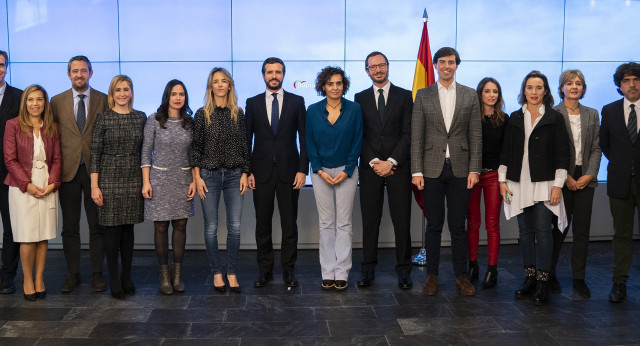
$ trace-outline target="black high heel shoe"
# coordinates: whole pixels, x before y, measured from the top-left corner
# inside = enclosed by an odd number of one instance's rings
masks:
[[[237,293],[241,293],[241,289],[239,285],[237,286],[232,286],[229,279],[229,275],[227,273],[227,282],[229,282],[229,288],[230,292]],[[236,280],[237,282],[237,278],[236,276]]]
[[[37,297],[37,295],[36,293],[28,294],[24,293],[24,299],[30,301],[36,301]]]
[[[45,298],[47,293],[46,290],[45,291],[39,292],[37,292],[35,293],[37,298],[42,299],[44,299]]]
[[[122,288],[125,295],[134,295],[135,293],[135,287],[133,282],[131,278],[127,278],[121,277]]]
[[[216,286],[215,283],[215,278],[214,280],[214,290],[217,292],[223,293],[226,292],[226,288],[227,286],[223,278],[223,285],[221,286]],[[213,276],[215,277],[215,275]]]
[[[119,280],[110,278],[110,286],[111,296],[117,299],[122,300],[125,298],[125,294],[123,290],[122,286]]]

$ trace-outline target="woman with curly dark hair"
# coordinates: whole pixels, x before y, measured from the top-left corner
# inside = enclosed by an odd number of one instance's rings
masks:
[[[174,292],[184,292],[184,285],[181,278],[182,265],[186,239],[186,225],[189,217],[194,215],[194,198],[196,190],[189,159],[188,152],[192,139],[192,112],[189,106],[187,90],[182,82],[174,79],[166,85],[160,106],[155,114],[150,116],[145,126],[143,147],[141,155],[143,182],[142,194],[145,199],[145,219],[154,221],[155,232],[154,237],[156,252],[160,266],[160,289],[163,294],[170,294]],[[173,226],[172,242],[173,248],[173,266],[169,268],[168,257],[168,230],[170,222]]]
[[[346,100],[343,96],[349,88],[349,81],[343,70],[337,67],[326,67],[317,75],[316,88],[318,94],[327,98],[308,106],[306,128],[307,152],[313,173],[312,180],[319,217],[319,251],[322,274],[322,289],[327,290],[332,289],[343,290],[347,288],[348,275],[352,265],[352,212],[358,177],[357,165],[362,145],[363,122],[361,108],[357,103]]]

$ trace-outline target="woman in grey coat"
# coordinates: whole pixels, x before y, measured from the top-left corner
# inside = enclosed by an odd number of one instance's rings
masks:
[[[554,243],[550,283],[550,291],[560,293],[562,289],[555,276],[555,269],[562,244],[569,229],[569,225],[573,219],[573,242],[571,263],[573,280],[573,290],[581,298],[590,298],[590,291],[585,282],[585,273],[593,200],[601,158],[601,151],[599,143],[599,115],[597,110],[580,104],[579,100],[585,95],[587,88],[584,76],[580,70],[566,70],[561,74],[559,82],[559,94],[562,100],[554,109],[561,113],[564,117],[569,138],[570,146],[570,164],[566,182],[563,188],[563,197],[568,220],[568,226],[562,230],[555,227],[554,232]]]

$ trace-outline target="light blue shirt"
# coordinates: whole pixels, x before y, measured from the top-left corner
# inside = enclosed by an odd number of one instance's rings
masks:
[[[85,107],[85,113],[86,119],[88,122],[89,112],[89,106],[90,92],[91,88],[89,86],[86,91],[82,93],[78,93],[75,89],[72,88],[74,107],[74,116],[77,121],[77,116],[78,104],[80,101],[80,97],[77,95],[82,94],[86,96],[83,101],[84,101]]]

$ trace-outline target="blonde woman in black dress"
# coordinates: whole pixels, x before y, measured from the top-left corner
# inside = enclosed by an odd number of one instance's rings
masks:
[[[131,276],[134,241],[134,224],[143,222],[142,176],[140,155],[143,139],[143,129],[147,118],[145,113],[133,109],[133,85],[129,76],[119,75],[114,77],[110,85],[108,95],[109,110],[98,114],[94,128],[91,147],[91,195],[98,208],[99,224],[106,227],[106,255],[110,278],[111,295],[118,299],[123,299],[125,294],[135,294],[135,289]],[[118,278],[118,254],[122,261],[122,273]]]

